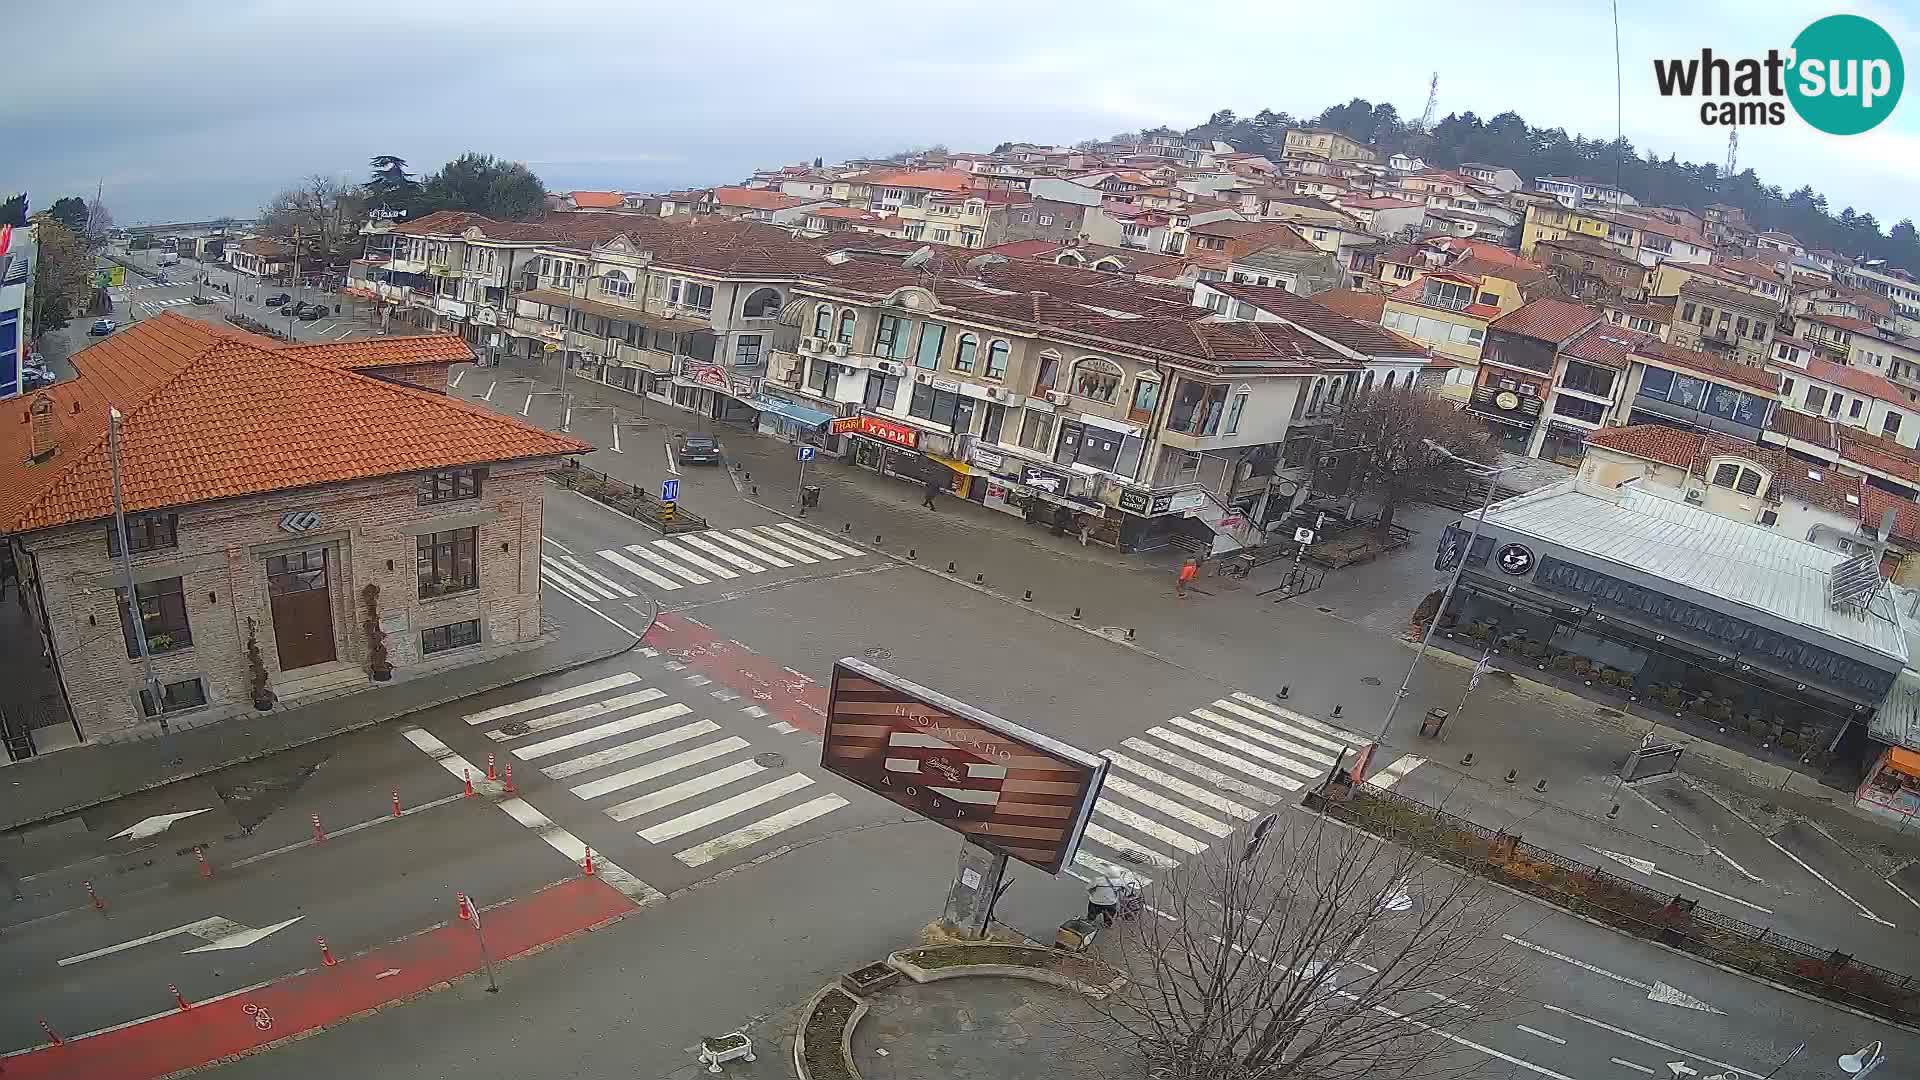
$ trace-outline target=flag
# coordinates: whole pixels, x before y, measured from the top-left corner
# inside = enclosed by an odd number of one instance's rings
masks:
[[[1477,688],[1483,675],[1491,670],[1490,653],[1484,655],[1475,665],[1470,680],[1468,690],[1471,691]]]

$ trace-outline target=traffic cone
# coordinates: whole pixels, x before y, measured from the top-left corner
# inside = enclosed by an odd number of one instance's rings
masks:
[[[311,816],[314,838],[315,842],[326,842],[327,836],[322,826],[321,819],[317,813]]]
[[[179,1008],[183,1011],[190,1009],[192,1006],[184,997],[176,985],[169,983],[169,990],[174,997]]]
[[[498,779],[496,768],[495,754],[490,752],[488,756],[487,775],[487,780],[492,781]]]
[[[325,938],[321,937],[315,939],[320,949],[323,963],[327,967],[335,966],[337,962],[332,953]]]
[[[204,879],[210,879],[213,875],[213,870],[201,846],[194,846],[194,852],[198,862],[199,874]]]
[[[585,849],[584,862],[584,874],[592,877],[595,873],[595,869],[592,851],[590,847]]]
[[[471,778],[471,770],[463,770],[464,786],[464,797],[469,798],[474,797],[474,791]]]
[[[466,894],[462,892],[457,894],[457,910],[458,918],[464,922],[471,921],[471,912],[470,903]]]
[[[515,794],[516,790],[513,782],[512,773],[512,766],[509,761],[505,767],[504,773],[503,790],[505,794]]]
[[[396,789],[392,794],[392,816],[397,817],[402,816],[402,810],[400,797]]]
[[[53,1045],[58,1046],[64,1045],[64,1041],[60,1035],[52,1028],[46,1019],[40,1017],[39,1024]]]
[[[90,898],[91,904],[94,910],[103,911],[107,910],[107,903],[98,895],[92,882],[87,880],[84,884]]]

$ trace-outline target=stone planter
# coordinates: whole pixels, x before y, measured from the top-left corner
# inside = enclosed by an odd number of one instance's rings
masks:
[[[841,975],[838,983],[854,996],[865,996],[891,985],[902,977],[902,973],[884,962],[877,962]]]
[[[1021,978],[1078,992],[1093,998],[1105,998],[1124,984],[1126,978],[1091,961],[1050,949],[993,943],[943,945],[899,951],[888,956],[886,964],[917,983],[972,976]]]
[[[851,1056],[851,1036],[859,1021],[869,1011],[866,1003],[843,989],[837,983],[821,988],[809,1002],[794,1035],[793,1060],[798,1080],[861,1080]]]

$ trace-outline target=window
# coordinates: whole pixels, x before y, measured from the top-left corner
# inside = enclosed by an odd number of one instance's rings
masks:
[[[1405,281],[1410,280],[1413,276],[1413,269],[1411,266],[1396,264],[1392,266],[1392,277],[1397,280]]]
[[[480,498],[482,481],[487,471],[483,468],[440,471],[423,475],[417,485],[417,504],[423,506],[439,503],[471,500]]]
[[[736,337],[735,367],[740,368],[749,368],[758,366],[762,362],[763,335],[751,334]]]
[[[1006,378],[1009,349],[1009,344],[1003,340],[995,340],[989,346],[984,376],[993,379],[1002,379]]]
[[[948,243],[951,241],[952,233],[950,229],[943,228],[934,230],[933,235],[934,242],[939,243]]]
[[[676,279],[670,294],[670,300],[677,305],[697,310],[704,313],[711,313],[714,293],[712,286],[690,281],[682,282]]]
[[[949,391],[937,390],[929,385],[915,382],[912,387],[909,405],[909,415],[934,423],[950,427],[957,433],[964,432],[970,423],[972,407],[971,400]]]
[[[1736,336],[1748,336],[1748,318],[1742,317],[1737,320],[1736,327]]]
[[[1238,425],[1249,397],[1248,393],[1238,393],[1233,396],[1227,412],[1225,430],[1227,434],[1237,433]]]
[[[866,406],[873,409],[892,410],[896,406],[897,392],[901,379],[897,376],[889,376],[876,372],[868,372],[866,379],[863,400]]]
[[[1499,297],[1495,294],[1490,292],[1480,292],[1478,299],[1478,303],[1489,306],[1497,306]]]
[[[832,318],[832,309],[830,305],[822,304],[816,307],[814,318],[812,336],[820,338],[827,338],[831,336]]]
[[[1150,420],[1156,411],[1160,392],[1160,383],[1154,379],[1141,377],[1135,380],[1129,416],[1132,420],[1143,421]]]
[[[1903,416],[1895,412],[1890,412],[1883,418],[1883,434],[1889,437],[1896,436],[1900,428]]]
[[[976,336],[969,334],[963,334],[959,339],[956,346],[956,351],[952,366],[955,371],[965,373],[970,373],[974,370],[978,344]]]
[[[1762,474],[1754,470],[1742,470],[1738,479],[1735,484],[1735,489],[1738,493],[1748,495],[1756,495],[1759,491],[1764,478]]]
[[[1682,321],[1687,322],[1693,322],[1696,310],[1696,304],[1690,302],[1684,305],[1682,316]]]
[[[604,295],[622,298],[629,298],[633,296],[634,290],[632,280],[623,272],[619,270],[610,270],[600,278],[600,290]]]
[[[1071,388],[1073,394],[1108,404],[1114,400],[1124,374],[1117,365],[1099,358],[1087,357],[1079,361],[1074,367]]]
[[[1038,220],[1038,224],[1042,226],[1051,226],[1053,223],[1053,217],[1049,214],[1040,214]]]
[[[806,379],[808,387],[821,396],[828,396],[827,391],[829,371],[834,365],[827,361],[815,358],[809,365]]]
[[[755,291],[749,295],[742,309],[742,317],[752,319],[778,317],[781,305],[781,298],[777,290],[770,288],[763,288]]]
[[[1600,403],[1566,396],[1556,396],[1554,400],[1553,414],[1593,424],[1602,423],[1607,407]]]
[[[1032,221],[1032,213],[1028,211],[1024,211],[1020,213],[1019,218],[1020,223],[1028,223]]]
[[[168,653],[191,646],[192,638],[183,592],[182,578],[174,577],[135,585],[135,595],[148,652],[153,655]],[[136,658],[140,655],[139,641],[127,615],[126,589],[117,589],[116,593],[129,657]]]
[[[941,352],[943,348],[946,329],[944,324],[928,322],[922,324],[914,359],[915,367],[928,370],[938,370]]]
[[[1610,396],[1612,390],[1613,372],[1598,366],[1569,360],[1562,375],[1561,386],[1569,390],[1601,397]]]
[[[1791,399],[1795,384],[1793,378],[1784,378],[1782,383],[1781,394],[1783,399]]]
[[[173,513],[128,514],[125,519],[129,552],[136,554],[148,551],[169,549],[177,546],[177,514]],[[119,556],[118,530],[110,526],[108,539],[109,556]]]
[[[1732,489],[1741,473],[1740,467],[1733,463],[1722,463],[1716,467],[1712,481],[1715,486]]]
[[[418,595],[422,600],[478,589],[476,560],[477,528],[468,528],[422,535],[417,538]]]
[[[160,699],[156,702],[150,690],[143,688],[140,692],[140,701],[143,715],[151,717],[206,706],[207,700],[204,683],[199,677],[160,685]]]
[[[1454,283],[1434,280],[1430,282],[1426,290],[1425,299],[1430,305],[1456,311],[1465,309],[1473,303],[1475,296],[1474,287]]]
[[[1018,442],[1021,447],[1044,455],[1051,455],[1054,418],[1053,414],[1034,410],[1025,410]]]
[[[854,340],[856,314],[853,309],[846,309],[841,312],[838,326],[837,341],[844,344],[851,345]]]
[[[1859,419],[1862,413],[1863,405],[1863,399],[1856,398],[1851,401],[1849,408],[1849,417],[1852,419]]]
[[[1827,392],[1824,388],[1816,386],[1809,386],[1806,393],[1805,404],[1806,410],[1816,414],[1822,411],[1826,404]]]
[[[423,630],[421,634],[421,655],[430,655],[454,649],[478,644],[481,639],[479,619],[472,619]]]
[[[1827,413],[1828,417],[1837,417],[1840,413],[1844,398],[1843,394],[1835,393],[1829,398]]]

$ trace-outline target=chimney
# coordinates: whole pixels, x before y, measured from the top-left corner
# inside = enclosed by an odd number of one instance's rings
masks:
[[[35,398],[29,406],[27,419],[30,425],[30,460],[37,463],[45,460],[53,454],[57,435],[54,418],[53,401],[44,394]]]

